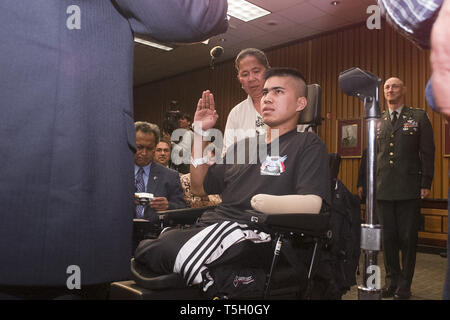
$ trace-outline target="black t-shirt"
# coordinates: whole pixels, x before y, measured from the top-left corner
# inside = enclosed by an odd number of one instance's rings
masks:
[[[311,194],[320,196],[324,202],[330,204],[331,197],[330,193],[331,185],[328,154],[325,146],[317,135],[309,132],[303,133],[292,130],[270,143],[257,143],[257,138],[243,140],[241,147],[246,144],[244,159],[240,159],[244,164],[228,164],[224,159],[225,164],[215,164],[209,168],[203,184],[206,194],[221,194],[222,202],[216,210],[207,212],[202,216],[202,220],[241,220],[245,210],[252,210],[250,200],[255,194],[290,195],[294,194],[305,195]],[[271,149],[275,149],[278,142],[280,152],[271,152]],[[237,143],[232,147],[237,156]],[[248,147],[253,144],[256,148]],[[232,157],[234,161],[236,163],[236,157]],[[232,150],[228,149],[227,154]]]

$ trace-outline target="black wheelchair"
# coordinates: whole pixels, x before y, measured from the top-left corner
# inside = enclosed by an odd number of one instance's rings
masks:
[[[258,290],[249,295],[241,295],[223,290],[211,293],[202,291],[202,285],[187,286],[182,276],[176,273],[156,276],[149,273],[132,258],[131,263],[132,280],[112,283],[110,289],[110,299],[155,300],[240,299],[340,299],[345,291],[338,285],[333,277],[332,262],[334,258],[329,247],[333,239],[333,234],[331,226],[331,207],[319,214],[265,214],[249,211],[252,218],[251,224],[253,228],[272,234],[272,247],[270,256],[262,262],[257,274],[262,275],[259,280]],[[136,247],[141,239],[155,238],[165,226],[181,226],[193,224],[204,211],[212,208],[191,208],[165,211],[160,213],[160,224],[154,225],[144,220],[134,220],[134,243]],[[308,103],[299,120],[299,124],[306,125],[314,131],[321,122],[320,102],[321,90],[319,85],[308,85]],[[340,162],[340,156],[336,154],[330,154],[330,164],[332,179],[330,186],[333,196],[335,192]],[[231,280],[239,275],[233,274],[234,270],[229,270]]]

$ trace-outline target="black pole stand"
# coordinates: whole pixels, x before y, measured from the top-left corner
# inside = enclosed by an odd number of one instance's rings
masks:
[[[371,73],[357,68],[352,68],[341,73],[339,77],[339,82],[342,89],[346,95],[355,96],[364,101],[365,117],[368,133],[368,146],[367,150],[366,181],[366,219],[365,223],[361,225],[361,248],[363,252],[364,263],[362,273],[363,278],[362,285],[358,286],[358,300],[382,300],[381,281],[381,273],[380,268],[377,264],[377,255],[381,248],[382,226],[375,223],[376,185],[376,138],[377,122],[381,115],[378,97],[378,87],[381,81],[378,77]]]

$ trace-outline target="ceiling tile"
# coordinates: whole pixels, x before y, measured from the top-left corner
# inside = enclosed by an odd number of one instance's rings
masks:
[[[363,3],[357,0],[338,0],[339,4],[335,6],[331,5],[332,1],[333,0],[308,0],[309,3],[315,7],[321,10],[331,14],[339,15],[339,14],[349,10],[354,10],[355,8],[359,8],[363,7]]]
[[[280,37],[287,38],[293,40],[298,40],[304,37],[307,37],[324,31],[320,30],[314,29],[307,26],[296,24],[294,25],[285,29],[272,32],[273,35]]]
[[[312,5],[325,12],[334,16],[338,16],[350,22],[357,22],[365,20],[368,16],[366,13],[367,7],[375,2],[376,4],[376,0],[339,0],[339,4],[336,6],[331,5],[331,0],[308,0]]]
[[[295,23],[288,19],[280,15],[274,13],[254,20],[249,22],[252,25],[258,28],[267,32],[271,32],[284,29],[290,26],[293,26]]]
[[[342,19],[342,18],[330,15],[326,15],[328,16],[323,16],[307,22],[305,25],[306,26],[317,30],[326,31],[341,27],[345,25],[352,24],[346,20]]]
[[[241,39],[246,39],[259,36],[264,34],[266,32],[265,31],[259,28],[248,23],[246,23],[239,25],[238,29],[233,29],[229,28],[226,34],[228,34],[234,37]]]
[[[288,9],[283,10],[276,12],[280,15],[296,23],[304,23],[319,17],[326,15],[326,12],[319,9],[309,3],[302,3],[302,4],[294,6]]]
[[[239,38],[233,35],[229,32],[225,33],[227,34],[224,34],[211,38],[209,43],[207,44],[210,46],[218,46],[216,45],[223,46],[233,46],[233,45],[242,41],[242,38]]]
[[[299,4],[308,1],[306,0],[285,0],[281,1],[273,0],[247,0],[247,1],[252,3],[265,9],[272,12],[277,12]]]

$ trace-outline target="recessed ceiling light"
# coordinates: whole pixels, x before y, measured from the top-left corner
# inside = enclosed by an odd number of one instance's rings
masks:
[[[140,38],[136,37],[134,37],[134,41],[141,44],[153,47],[159,49],[167,51],[169,51],[173,50],[173,48],[157,43]]]
[[[232,16],[243,21],[247,22],[272,13],[264,9],[255,5],[244,0],[228,0],[228,15]]]
[[[332,1],[330,4],[334,6],[336,6],[340,4],[340,1]]]

